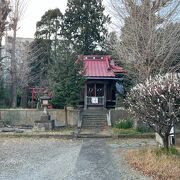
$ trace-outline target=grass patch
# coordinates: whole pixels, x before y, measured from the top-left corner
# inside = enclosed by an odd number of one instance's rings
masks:
[[[130,129],[125,129],[113,128],[113,133],[114,135],[118,135],[127,134],[125,135],[129,134],[133,135],[137,135],[141,134],[141,133],[132,128]]]
[[[157,156],[168,155],[173,155],[180,156],[180,151],[178,151],[175,147],[171,147],[167,150],[166,148],[159,148],[154,150],[154,151]]]
[[[138,131],[137,130],[132,128],[130,129],[123,129],[113,128],[112,130],[112,134],[114,137],[123,138],[153,138],[155,137],[155,133],[148,133],[150,132],[146,133],[142,133]]]
[[[146,175],[153,177],[153,179],[161,180],[164,179],[168,179],[175,180],[180,179],[180,151],[174,148],[170,148],[168,152],[164,149],[162,148],[160,149],[149,149],[133,150],[129,150],[125,155],[126,160],[129,162],[132,167]]]
[[[115,124],[115,128],[122,129],[129,129],[133,127],[133,121],[130,119],[126,119],[128,120],[122,119],[124,120],[121,120]]]

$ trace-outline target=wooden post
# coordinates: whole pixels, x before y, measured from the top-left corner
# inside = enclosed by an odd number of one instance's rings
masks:
[[[65,116],[65,126],[68,127],[68,123],[67,110],[67,106],[64,106]]]
[[[96,98],[97,94],[96,96],[97,91],[96,93],[97,88],[96,87],[96,82],[94,85],[94,95]]]
[[[87,83],[85,83],[84,96],[84,108],[86,111],[87,107]]]
[[[106,102],[107,90],[107,84],[105,82],[104,87],[104,108],[106,108]]]

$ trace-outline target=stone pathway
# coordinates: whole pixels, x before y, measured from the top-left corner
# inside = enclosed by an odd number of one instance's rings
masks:
[[[91,139],[87,140],[84,140],[79,156],[77,160],[76,166],[73,177],[72,177],[68,179],[75,180],[119,180],[120,178],[119,173],[117,169],[118,168],[114,166],[112,159],[111,154],[108,147],[104,140],[100,139]]]
[[[95,128],[91,129],[81,129],[79,132],[78,137],[81,138],[81,137],[84,138],[89,138],[93,137],[100,138],[105,138],[109,137],[110,138],[112,137],[111,130],[108,128],[98,129],[100,128]]]

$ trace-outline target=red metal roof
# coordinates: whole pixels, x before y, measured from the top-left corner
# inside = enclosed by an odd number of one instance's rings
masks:
[[[85,64],[84,66],[85,68],[85,76],[88,77],[114,77],[116,76],[115,73],[128,73],[123,68],[115,65],[111,65],[110,60],[111,62],[111,57],[109,56],[97,56],[91,55],[93,56],[83,56],[83,60]]]
[[[123,73],[127,74],[127,71],[122,68],[122,67],[114,65],[110,65],[110,66],[114,73]]]

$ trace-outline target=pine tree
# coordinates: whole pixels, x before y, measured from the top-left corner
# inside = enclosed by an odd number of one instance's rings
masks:
[[[61,25],[63,16],[59,9],[51,9],[53,10],[48,10],[41,18],[41,20],[37,22],[36,26],[35,39],[33,43],[31,48],[30,65],[30,70],[31,68],[30,75],[30,84],[34,86],[39,86],[43,87],[48,85],[49,67],[54,62],[52,61],[57,61],[57,49],[59,40],[58,39],[58,35],[61,29]]]
[[[35,39],[31,45],[31,50],[29,58],[29,66],[30,70],[29,77],[29,82],[30,86],[36,86],[43,87],[47,86],[48,82],[48,74],[49,64],[52,63],[52,60],[49,55],[48,50],[48,46],[50,42],[49,40],[39,39]]]
[[[103,46],[103,42],[105,39],[105,35],[107,32],[107,28],[106,30],[105,26],[110,20],[109,16],[106,16],[102,13],[104,12],[104,8],[102,4],[102,0],[68,0],[67,9],[64,16],[64,20],[62,28],[62,33],[72,46],[75,51],[79,54],[91,54],[97,47],[101,47]]]
[[[58,53],[58,62],[54,63],[51,70],[51,80],[53,92],[54,96],[52,101],[54,106],[60,108],[68,106],[75,106],[79,103],[80,97],[80,92],[84,83],[83,70],[82,72],[83,66],[82,62],[77,61],[77,56],[72,52],[70,48],[67,48],[67,43],[62,42],[61,46],[59,46]]]
[[[57,55],[58,55],[58,61],[53,64],[51,71],[51,81],[52,85],[53,95],[52,103],[55,108],[64,108],[65,110],[65,122],[66,126],[68,126],[68,122],[67,109],[68,106],[75,107],[77,106],[80,100],[80,93],[84,84],[83,69],[83,64],[81,61],[77,61],[77,57],[72,51],[70,47],[68,47],[67,42],[63,41],[59,47]]]
[[[61,12],[58,8],[54,9],[51,10],[51,9],[46,12],[45,13],[41,18],[41,20],[37,22],[36,26],[36,30],[35,35],[36,39],[44,39],[49,41],[51,43],[47,44],[48,46],[48,55],[54,56],[55,59],[56,57],[56,53],[58,42],[58,33],[60,33],[61,29],[61,27],[63,16]],[[51,49],[53,49],[53,53],[51,53]]]

